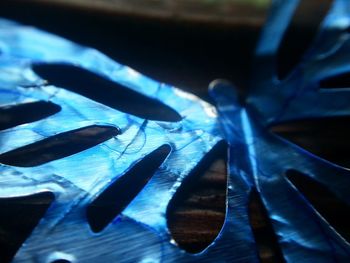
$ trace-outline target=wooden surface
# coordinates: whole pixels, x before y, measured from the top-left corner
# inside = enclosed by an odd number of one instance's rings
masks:
[[[218,1],[196,0],[24,0],[2,0],[4,1],[13,2],[21,4],[36,4],[40,6],[54,6],[60,8],[72,9],[85,12],[92,12],[107,15],[111,17],[116,16],[140,17],[143,19],[153,19],[177,21],[188,23],[225,24],[227,25],[247,23],[261,23],[265,12],[271,0],[232,0]]]

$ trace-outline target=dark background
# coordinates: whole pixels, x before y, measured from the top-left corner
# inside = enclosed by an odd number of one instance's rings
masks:
[[[55,6],[39,4],[29,4],[24,1],[14,2],[4,2],[0,3],[0,16],[18,21],[22,23],[32,25],[67,38],[81,44],[93,47],[103,52],[119,62],[127,65],[157,80],[171,84],[193,92],[207,99],[206,91],[209,83],[216,78],[226,78],[241,87],[247,87],[247,76],[249,72],[254,48],[260,29],[260,24],[256,22],[223,24],[217,23],[205,23],[186,21],[174,21],[170,19],[163,19],[135,16],[106,14],[102,11],[96,12],[88,10],[63,6]],[[263,16],[259,20],[263,22]]]

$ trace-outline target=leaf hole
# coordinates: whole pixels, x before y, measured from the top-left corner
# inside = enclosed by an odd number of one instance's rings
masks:
[[[350,240],[350,230],[349,226],[350,218],[350,206],[346,203],[340,199],[333,193],[324,185],[320,183],[306,175],[296,170],[290,170],[286,171],[286,176],[291,183],[300,191],[311,204],[322,216],[341,236],[349,242]]]
[[[285,262],[281,249],[279,245],[277,237],[275,233],[267,212],[258,192],[254,189],[250,192],[250,197],[248,207],[249,219],[250,223],[256,243],[260,260],[261,263],[280,262]]]
[[[130,170],[108,186],[96,199],[91,202],[87,208],[87,220],[91,228],[95,232],[100,232],[117,216],[122,212],[137,195],[141,191],[170,153],[171,149],[170,145],[162,145],[133,166]]]
[[[0,208],[1,212],[0,221],[0,262],[10,262],[17,252],[23,243],[30,235],[42,218],[51,204],[54,200],[54,195],[49,192],[42,192],[44,193],[39,193],[28,196],[22,197],[0,198]]]
[[[22,147],[13,150],[0,155],[0,163],[14,166],[25,167],[30,167],[40,165],[54,160],[63,158],[80,152],[95,146],[120,134],[120,129],[110,126],[105,126],[94,125],[86,127],[62,133]]]
[[[329,9],[333,1],[331,0],[320,1],[316,6],[313,1],[310,1],[305,0],[300,2],[288,27],[284,35],[278,50],[277,53],[277,75],[280,80],[285,79],[302,60],[303,56],[310,47],[316,37],[321,24]]]
[[[208,247],[215,239],[221,230],[224,223],[226,212],[227,170],[226,172],[227,149],[227,144],[224,142],[220,142],[208,153],[184,180],[169,204],[167,211],[167,224],[173,238],[180,248],[190,253],[199,253]]]
[[[53,103],[49,102],[41,101],[36,102],[28,103],[21,104],[0,108],[0,130],[4,130],[23,124],[33,122],[40,120],[57,113],[61,110],[61,107]]]
[[[350,132],[350,116],[344,116],[342,117],[337,117],[314,119],[309,119],[301,120],[278,124],[271,127],[271,131],[295,144],[320,157],[344,167],[350,167],[350,158],[349,154],[350,144],[349,136]]]
[[[181,116],[173,109],[159,101],[148,97],[89,71],[78,67],[66,64],[33,64],[33,70],[41,77],[57,87],[61,87],[86,97],[120,111],[131,114],[144,119],[160,121],[175,122],[181,121]]]
[[[339,74],[334,76],[328,77],[320,81],[320,88],[323,89],[332,89],[337,88],[335,89],[342,88],[350,88],[350,72],[345,72],[347,73]]]

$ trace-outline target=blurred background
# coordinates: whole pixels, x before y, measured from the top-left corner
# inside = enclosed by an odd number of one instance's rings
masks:
[[[15,20],[25,24],[29,24],[62,36],[81,44],[94,47],[110,56],[119,62],[127,65],[157,80],[175,85],[190,90],[203,97],[207,98],[206,92],[209,82],[216,78],[227,78],[241,86],[245,86],[245,79],[249,71],[252,52],[270,0],[225,0],[221,1],[209,0],[114,0],[45,0],[7,1],[0,2],[0,16]]]
[[[241,89],[246,89],[248,85],[254,48],[270,4],[270,0],[3,0],[0,4],[0,16],[18,21],[25,24],[29,24],[62,36],[81,44],[94,47],[110,56],[119,62],[127,65],[159,81],[168,83],[190,91],[208,100],[207,91],[208,83],[217,78],[224,78],[234,83]],[[288,57],[281,63],[287,67],[300,57],[311,41],[312,37],[329,5],[332,0],[303,1],[293,20],[293,25],[287,34],[285,44],[281,56]]]

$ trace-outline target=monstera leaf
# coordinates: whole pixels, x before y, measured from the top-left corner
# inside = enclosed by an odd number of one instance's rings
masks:
[[[248,223],[248,212],[246,207],[252,192],[258,191],[271,220],[283,257],[279,259],[291,262],[348,262],[350,257],[350,248],[348,243],[305,198],[296,188],[287,176],[297,172],[301,173],[312,181],[326,187],[338,198],[344,202],[344,212],[350,201],[349,189],[350,183],[350,174],[349,170],[326,161],[280,138],[269,131],[269,126],[294,120],[350,115],[350,89],[321,89],[320,81],[349,71],[349,29],[350,1],[335,0],[329,12],[322,23],[320,30],[313,44],[304,55],[301,61],[285,79],[277,79],[277,55],[283,36],[299,1],[273,1],[271,12],[256,51],[256,68],[252,84],[244,104],[240,102],[239,97],[227,83],[221,82],[213,83],[211,92],[216,101],[225,133],[230,145],[230,181],[229,195],[235,195],[237,207],[227,212],[237,216],[232,218],[232,224],[236,224],[239,229],[244,230],[241,226]],[[248,228],[243,235],[253,241],[253,236]],[[233,211],[240,210],[239,215]]]
[[[210,92],[217,103],[219,118],[216,108],[194,96],[175,88],[152,80],[129,68],[119,64],[93,49],[83,47],[53,35],[4,20],[0,20],[0,102],[4,116],[18,116],[3,126],[0,135],[0,159],[1,165],[0,196],[4,198],[16,198],[49,192],[51,204],[35,228],[14,257],[15,262],[259,262],[256,240],[250,224],[248,205],[252,195],[259,195],[270,219],[280,251],[279,260],[291,262],[348,262],[350,253],[349,244],[306,199],[286,176],[289,171],[300,171],[312,180],[324,185],[340,199],[349,204],[350,196],[347,190],[350,184],[349,171],[324,160],[269,132],[269,125],[297,119],[345,115],[349,114],[349,91],[345,89],[321,90],[318,85],[321,80],[348,71],[349,25],[350,4],[345,0],[335,0],[321,27],[319,35],[299,65],[284,79],[278,81],[275,64],[277,49],[299,0],[281,1],[275,0],[256,52],[256,68],[251,88],[244,100],[238,97],[231,85],[218,81],[212,83]],[[215,146],[225,138],[229,144],[229,173],[225,222],[216,240],[201,253],[191,254],[180,249],[172,239],[167,225],[166,214],[168,205],[186,177]],[[38,114],[25,117],[17,112],[34,109]],[[78,81],[72,73],[66,82],[68,71],[84,76]],[[111,93],[104,94],[104,85],[112,86]],[[100,81],[99,85],[90,87],[91,79]]]
[[[16,197],[48,192],[53,194],[54,200],[43,218],[14,258],[14,262],[47,260],[51,262],[60,259],[83,262],[108,262],[117,261],[134,262],[151,260],[155,262],[161,261],[166,250],[176,251],[170,240],[165,217],[167,206],[183,179],[220,140],[216,111],[214,107],[196,97],[169,86],[154,81],[125,66],[120,65],[95,50],[82,47],[55,36],[1,19],[1,104],[5,112],[15,112],[16,108],[33,109],[40,104],[46,115],[33,117],[31,121],[16,119],[13,127],[5,127],[1,134],[1,197]],[[111,108],[76,93],[89,89],[89,82],[83,83],[85,89],[69,91],[69,87],[55,87],[32,71],[34,67],[58,67],[53,70],[64,75],[66,67],[74,67],[79,71],[88,71],[94,74],[93,78],[101,78],[115,85],[116,93],[105,96]],[[126,187],[127,196],[117,195],[113,209],[101,206],[101,199],[112,191],[119,193]],[[127,107],[127,103],[144,108],[139,117]],[[102,92],[97,85],[91,95],[96,101]],[[60,156],[52,154],[60,150]],[[183,257],[183,253],[177,252],[179,257]],[[61,80],[53,78],[55,83]]]

